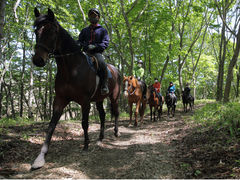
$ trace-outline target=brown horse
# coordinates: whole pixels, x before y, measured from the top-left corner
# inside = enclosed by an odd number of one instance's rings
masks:
[[[49,124],[45,141],[38,156],[32,165],[32,169],[36,169],[42,167],[45,162],[45,156],[48,150],[52,135],[65,107],[72,101],[74,101],[81,105],[82,109],[82,125],[84,132],[84,146],[83,150],[87,150],[89,143],[88,129],[89,123],[88,123],[90,107],[90,102],[96,102],[97,109],[98,109],[101,122],[99,140],[101,141],[104,137],[105,112],[103,106],[103,102],[106,97],[110,97],[112,114],[115,118],[115,136],[118,136],[118,119],[119,115],[118,106],[118,101],[120,90],[121,79],[118,71],[114,66],[107,64],[111,75],[108,82],[109,94],[102,96],[100,92],[99,83],[99,78],[96,72],[89,63],[87,56],[82,52],[76,42],[63,27],[62,28],[55,18],[54,13],[48,8],[48,14],[44,15],[40,14],[36,7],[34,11],[36,19],[34,23],[36,38],[35,53],[32,60],[35,65],[39,67],[43,67],[48,59],[50,54],[55,57],[57,65],[57,72],[55,80],[55,91],[56,95],[54,100],[53,109],[53,115]]]
[[[129,124],[131,124],[132,120],[132,113],[133,103],[136,103],[135,117],[135,121],[134,125],[137,126],[138,124],[138,113],[140,113],[140,118],[141,124],[143,121],[144,112],[146,107],[146,102],[147,102],[146,98],[143,98],[143,92],[145,87],[146,90],[146,84],[143,82],[138,81],[134,76],[130,76],[128,77],[124,76],[123,83],[124,96],[128,98],[128,103],[130,112],[130,120]]]
[[[160,96],[160,99],[158,98],[157,93],[154,87],[152,86],[154,85],[150,85],[148,88],[148,101],[150,109],[151,122],[152,120],[152,114],[153,116],[154,121],[156,121],[155,117],[156,111],[158,112],[157,119],[161,119],[160,118],[162,114],[162,109],[164,102],[164,97],[162,96]],[[154,111],[152,111],[152,108],[154,108]]]

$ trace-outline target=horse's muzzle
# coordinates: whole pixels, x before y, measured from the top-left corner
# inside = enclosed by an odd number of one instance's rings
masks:
[[[128,97],[128,95],[129,95],[127,91],[125,89],[124,93],[124,97]]]
[[[35,54],[32,58],[32,60],[33,64],[37,66],[38,67],[44,67],[46,64],[46,62],[42,57]]]

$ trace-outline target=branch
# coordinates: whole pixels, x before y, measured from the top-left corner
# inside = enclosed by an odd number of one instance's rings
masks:
[[[80,0],[76,0],[78,1],[79,8],[83,16],[83,19],[85,26],[88,26],[88,24],[86,20],[86,16],[85,16],[84,12],[80,3]]]
[[[139,0],[135,0],[131,7],[126,13],[127,17],[128,15],[133,9],[136,5],[138,1]]]
[[[14,9],[14,15],[17,23],[18,22],[19,22],[18,18],[17,13],[16,11],[21,1],[22,0],[17,0],[17,3],[16,1],[13,11]]]
[[[215,4],[217,8],[221,19],[224,24],[231,33],[236,37],[237,37],[237,35],[234,31],[233,32],[227,24],[225,20],[222,15],[221,11],[218,5],[216,0],[214,0]],[[226,9],[228,8],[233,1],[231,1],[228,5]]]
[[[137,20],[138,22],[138,20],[142,15],[146,9],[148,5],[148,0],[146,0],[146,3],[143,9],[142,8],[142,12],[141,10],[137,16],[134,21],[132,21],[131,25],[133,25]]]

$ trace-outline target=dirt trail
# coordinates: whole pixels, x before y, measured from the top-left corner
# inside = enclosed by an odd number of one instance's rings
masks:
[[[187,135],[192,132],[195,127],[184,121],[193,114],[189,113],[176,112],[175,118],[169,118],[164,114],[161,120],[156,122],[150,122],[149,117],[145,117],[145,123],[138,127],[128,126],[128,120],[120,120],[119,125],[120,137],[116,138],[114,136],[112,123],[106,122],[105,138],[102,143],[97,143],[99,132],[99,124],[90,124],[89,129],[90,143],[88,152],[83,152],[83,131],[81,127],[81,122],[72,123],[68,122],[58,124],[46,159],[46,163],[44,167],[38,170],[30,171],[30,165],[39,152],[44,136],[43,129],[46,129],[48,123],[41,123],[29,126],[19,127],[16,126],[9,129],[8,136],[0,137],[6,140],[2,147],[4,149],[2,162],[0,162],[0,178],[81,178],[109,178],[113,179],[118,178],[132,178],[136,179],[143,178],[193,178],[203,172],[188,167],[189,163],[182,162],[182,157],[186,157],[189,149],[184,149],[182,142]],[[18,133],[27,134],[26,140],[17,136]]]

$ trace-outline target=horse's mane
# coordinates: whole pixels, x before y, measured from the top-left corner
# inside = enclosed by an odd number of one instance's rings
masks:
[[[80,49],[76,42],[68,32],[57,22],[57,23],[59,26],[62,40],[64,41],[63,48],[65,50],[68,52],[79,50],[80,52]]]
[[[48,22],[50,23],[54,23],[59,27],[59,31],[62,41],[64,41],[63,45],[62,43],[62,48],[64,51],[65,52],[72,52],[76,51],[80,49],[76,42],[72,37],[59,23],[55,18],[54,21],[49,20],[48,16],[46,15],[42,15],[40,16],[36,19],[34,23],[34,27],[36,27],[42,23],[44,22],[44,23]]]

